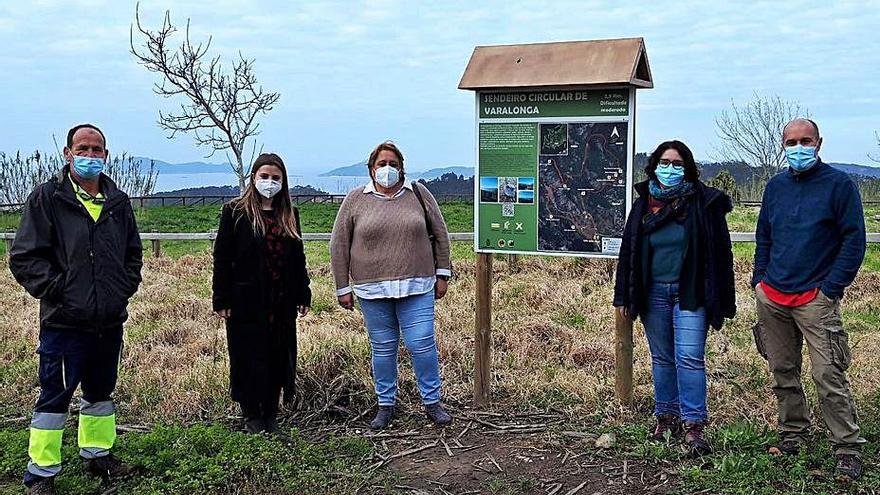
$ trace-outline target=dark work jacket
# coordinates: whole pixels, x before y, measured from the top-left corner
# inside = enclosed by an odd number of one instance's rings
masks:
[[[271,376],[270,355],[275,355],[278,341],[269,320],[272,290],[265,247],[265,238],[255,233],[251,222],[244,212],[234,211],[233,205],[225,205],[222,211],[219,228],[214,246],[213,297],[213,310],[229,309],[231,313],[226,322],[230,368],[230,383],[232,399],[238,402],[247,402],[262,399],[256,395],[266,381],[276,381],[279,377]],[[311,297],[303,241],[284,237],[282,259],[282,286],[285,290],[284,315],[274,315],[276,328],[287,329],[281,337],[284,350],[282,386],[284,390],[284,399],[286,403],[294,398],[296,355],[296,308],[301,305],[311,306]],[[294,209],[296,224],[300,226],[298,210]]]
[[[100,175],[100,188],[106,199],[96,223],[76,196],[68,175],[68,169],[64,168],[55,177],[36,187],[25,203],[20,224],[10,252],[10,269],[16,280],[34,297],[40,300],[40,328],[93,332],[120,327],[128,317],[127,304],[141,282],[142,247],[134,215],[128,196],[106,175]]]
[[[690,275],[679,282],[685,284],[702,283],[702,287],[680,287],[682,293],[694,294],[699,300],[694,302],[705,307],[707,323],[717,329],[721,329],[724,318],[733,318],[736,311],[732,248],[725,216],[732,210],[732,203],[729,197],[721,191],[698,182],[695,185],[694,204],[689,210],[696,228],[697,245],[696,250],[699,255],[690,262],[697,267],[686,270],[688,262],[686,257],[683,273],[687,271]],[[614,297],[614,306],[626,307],[633,320],[644,314],[647,295],[646,284],[651,274],[645,272],[648,261],[644,252],[645,236],[642,226],[642,219],[648,212],[648,184],[646,180],[634,186],[639,197],[634,204],[625,227],[617,267]]]

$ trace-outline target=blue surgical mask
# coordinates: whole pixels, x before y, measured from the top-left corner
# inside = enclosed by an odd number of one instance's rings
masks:
[[[84,179],[94,179],[100,175],[104,168],[105,162],[103,158],[95,158],[80,156],[73,156],[73,168],[78,176]]]
[[[797,172],[803,172],[808,170],[814,166],[818,160],[816,147],[812,146],[804,146],[799,144],[794,146],[785,147],[785,153],[787,161],[791,168]]]
[[[684,166],[668,165],[658,165],[655,170],[655,174],[659,182],[666,187],[672,187],[681,183],[684,179]]]

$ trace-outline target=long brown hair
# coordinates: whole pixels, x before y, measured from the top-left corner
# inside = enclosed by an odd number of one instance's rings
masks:
[[[255,185],[256,175],[259,169],[265,165],[271,165],[279,168],[282,173],[282,189],[272,198],[272,204],[276,219],[282,230],[282,235],[297,239],[300,238],[290,198],[287,173],[286,168],[281,158],[273,153],[263,153],[256,159],[251,168],[250,179],[247,188],[236,201],[233,207],[236,211],[244,212],[252,224],[254,232],[262,235],[266,235],[266,223],[262,213],[262,197],[256,189]]]

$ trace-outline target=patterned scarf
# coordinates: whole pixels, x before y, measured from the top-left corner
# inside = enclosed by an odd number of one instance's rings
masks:
[[[654,180],[649,180],[649,191],[652,197],[656,198],[662,201],[668,201],[679,198],[683,196],[691,194],[693,191],[694,185],[692,182],[684,181],[675,186],[663,188]]]

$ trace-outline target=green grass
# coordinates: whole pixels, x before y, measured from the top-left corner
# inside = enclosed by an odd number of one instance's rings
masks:
[[[688,458],[680,442],[671,438],[666,442],[647,441],[648,427],[636,425],[615,430],[619,440],[617,455],[646,461],[658,467],[676,470],[680,477],[680,485],[673,493],[706,493],[730,495],[792,495],[804,493],[819,494],[856,493],[874,493],[866,490],[880,486],[880,470],[876,469],[875,461],[878,453],[876,429],[869,424],[862,423],[863,434],[869,441],[862,453],[866,462],[863,478],[849,487],[834,481],[835,459],[830,445],[817,430],[815,441],[808,442],[797,456],[773,457],[766,450],[778,441],[775,433],[766,425],[741,421],[709,429],[708,438],[715,451],[710,455],[697,460]]]
[[[130,433],[120,436],[114,451],[117,456],[141,468],[137,477],[115,484],[118,493],[133,494],[179,493],[291,493],[314,494],[352,493],[365,480],[366,466],[373,452],[369,442],[361,438],[334,438],[315,444],[292,431],[293,444],[288,446],[261,435],[248,435],[219,426],[196,425],[188,428],[176,426],[160,426],[148,433]],[[0,433],[0,494],[23,493],[19,483],[27,460],[28,431],[24,429],[11,430],[3,429]],[[64,469],[57,479],[58,492],[72,495],[101,493],[100,483],[84,474],[75,444],[75,432],[67,431],[63,447]]]

